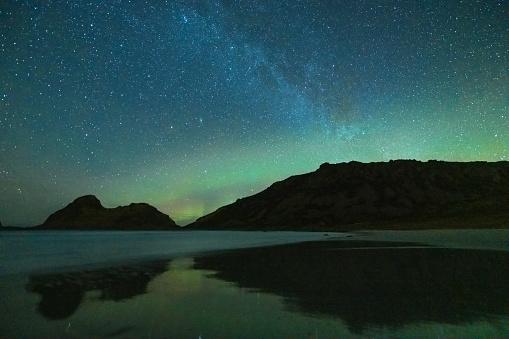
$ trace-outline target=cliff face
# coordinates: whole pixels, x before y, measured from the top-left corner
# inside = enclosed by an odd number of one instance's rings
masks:
[[[464,163],[435,161],[422,162],[411,160],[398,160],[385,163],[363,163],[355,162],[335,164],[324,164],[315,172],[291,177],[276,183],[258,194],[237,201],[199,219],[188,227],[197,229],[292,230],[340,230],[389,228],[485,227],[496,218],[496,223],[505,222],[505,227],[509,227],[509,162],[499,162],[495,163],[477,162]]]
[[[35,229],[56,230],[163,230],[180,229],[168,215],[164,214],[148,204],[142,203],[134,203],[127,206],[122,206],[114,208],[104,208],[96,197],[92,195],[89,195],[78,198],[66,207],[50,215],[42,225],[34,227]]]

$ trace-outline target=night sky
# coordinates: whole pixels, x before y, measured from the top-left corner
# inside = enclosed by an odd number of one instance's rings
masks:
[[[287,1],[268,0],[168,1],[154,0],[80,1],[0,1],[0,221],[5,225],[40,225],[52,213],[84,194],[95,194],[106,208],[146,201],[183,225],[241,197],[251,195],[288,176],[316,170],[321,163],[386,161],[394,159],[465,161],[509,161],[509,0],[460,0],[396,1],[387,0]]]

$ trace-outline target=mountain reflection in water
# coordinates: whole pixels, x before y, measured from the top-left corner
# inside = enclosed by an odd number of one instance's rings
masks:
[[[148,283],[156,276],[166,271],[169,264],[168,260],[164,261],[149,262],[92,270],[84,270],[31,276],[26,287],[28,291],[39,293],[42,297],[37,308],[42,315],[49,319],[64,319],[70,317],[79,307],[87,291],[100,290],[99,300],[108,300],[119,301],[146,293]]]
[[[321,241],[264,248],[244,249],[195,258],[194,269],[213,270],[212,277],[234,283],[240,288],[275,294],[282,296],[289,310],[312,315],[339,317],[346,323],[351,331],[358,333],[369,327],[378,326],[395,328],[414,323],[431,322],[457,324],[509,315],[509,253],[496,251],[438,248],[419,246],[413,244],[358,241]]]

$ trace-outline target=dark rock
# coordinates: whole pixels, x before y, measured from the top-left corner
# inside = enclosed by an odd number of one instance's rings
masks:
[[[509,162],[460,162],[397,160],[383,163],[365,163],[355,162],[335,164],[322,164],[316,172],[294,176],[274,184],[260,193],[237,201],[200,218],[187,227],[197,229],[280,230],[332,230],[414,228],[457,228],[501,226],[509,227]]]
[[[30,276],[26,289],[41,295],[37,310],[45,317],[52,320],[65,319],[74,314],[83,300],[86,292],[94,290],[102,292],[99,299],[104,300],[120,301],[147,293],[147,284],[156,276],[166,271],[170,261],[156,261],[137,264],[91,270],[75,271],[64,273],[53,273]]]
[[[159,211],[155,208],[145,203],[134,203],[127,206],[122,206],[114,208],[107,208],[103,207],[100,201],[93,195],[87,195],[78,198],[64,208],[50,215],[42,225],[34,227],[33,229],[58,230],[163,230],[180,229],[169,216]]]

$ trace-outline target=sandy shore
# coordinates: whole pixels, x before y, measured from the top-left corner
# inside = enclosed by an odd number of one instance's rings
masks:
[[[479,249],[505,251],[509,251],[509,229],[441,229],[437,230],[371,230],[352,232],[353,236],[343,239],[346,241],[364,239],[362,240],[381,241],[415,242],[438,247],[472,249]]]

